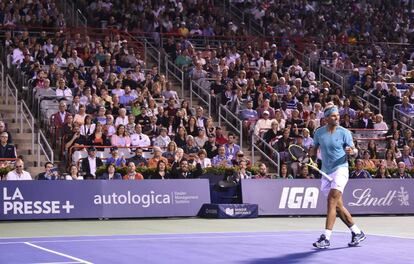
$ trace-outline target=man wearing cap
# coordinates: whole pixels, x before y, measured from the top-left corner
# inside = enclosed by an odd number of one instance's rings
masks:
[[[86,173],[85,177],[83,178],[88,179],[94,179],[96,178],[96,174],[95,174],[98,167],[103,166],[103,164],[102,160],[98,157],[96,157],[96,148],[92,146],[88,148],[88,157],[83,159],[81,165],[82,171]]]
[[[262,114],[262,118],[261,118],[257,121],[255,126],[254,129],[254,134],[257,136],[259,136],[261,132],[262,132],[268,129],[271,129],[271,125],[274,120],[275,122],[275,119],[270,119],[270,114],[268,110],[264,110]]]
[[[350,213],[344,206],[342,196],[345,187],[348,181],[349,176],[348,155],[355,155],[356,151],[351,132],[345,128],[339,126],[339,112],[337,107],[330,102],[325,109],[324,116],[327,124],[321,127],[315,131],[313,148],[311,154],[315,156],[319,147],[321,149],[322,171],[326,173],[331,179],[322,176],[321,183],[321,190],[327,198],[328,207],[325,227],[325,231],[312,246],[319,248],[326,248],[330,247],[330,239],[337,214],[344,223],[345,223],[352,233],[352,240],[347,245],[351,247],[356,246],[366,238],[364,233],[356,226]]]

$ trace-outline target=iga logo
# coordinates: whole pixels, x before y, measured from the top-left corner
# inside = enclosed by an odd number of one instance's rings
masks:
[[[24,198],[22,193],[18,187],[13,191],[9,193],[7,187],[3,187],[3,214],[6,215],[10,214],[17,215],[57,214],[64,213],[68,214],[74,209],[74,205],[68,201],[62,202],[57,200],[53,201],[26,201]]]
[[[282,193],[279,205],[279,209],[283,209],[287,208],[292,209],[299,209],[316,208],[318,200],[319,192],[318,188],[312,187],[305,188],[303,187],[283,187]]]
[[[234,214],[234,209],[230,208],[226,208],[225,211],[226,214],[230,216],[233,216]]]

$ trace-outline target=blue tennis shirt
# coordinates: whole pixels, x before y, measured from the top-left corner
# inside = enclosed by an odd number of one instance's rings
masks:
[[[332,173],[341,167],[348,167],[347,155],[345,151],[345,147],[348,146],[352,147],[354,146],[351,132],[345,128],[341,126],[337,126],[335,132],[329,133],[326,125],[316,130],[314,136],[314,146],[319,147],[321,151],[322,163],[322,171],[328,174]]]

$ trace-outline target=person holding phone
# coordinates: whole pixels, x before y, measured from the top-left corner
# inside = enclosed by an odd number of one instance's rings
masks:
[[[37,179],[40,180],[57,180],[59,179],[59,175],[57,169],[58,168],[54,168],[54,164],[50,162],[46,162],[44,166],[45,168],[45,172],[41,173],[38,174]]]

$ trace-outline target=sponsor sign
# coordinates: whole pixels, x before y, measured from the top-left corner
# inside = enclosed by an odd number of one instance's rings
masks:
[[[258,204],[204,204],[201,209],[199,215],[200,217],[209,218],[219,218],[223,219],[228,218],[256,218],[258,215]]]
[[[0,220],[29,219],[49,219],[92,218],[164,217],[173,216],[196,216],[202,204],[210,202],[209,185],[208,180],[200,179],[196,180],[159,180],[137,181],[18,181],[0,182],[1,195],[0,208]]]
[[[244,203],[254,203],[259,205],[259,215],[322,215],[326,214],[326,198],[320,190],[320,180],[242,180],[242,195]],[[353,214],[414,214],[414,203],[410,201],[410,197],[414,197],[414,181],[409,179],[404,180],[396,179],[384,180],[380,179],[376,180],[371,179],[354,179],[349,181],[344,191],[343,197],[344,203],[348,210]]]

